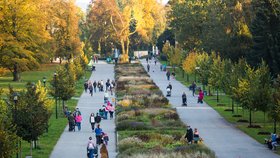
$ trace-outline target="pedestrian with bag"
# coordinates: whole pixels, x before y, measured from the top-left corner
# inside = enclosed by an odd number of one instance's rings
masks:
[[[94,132],[95,126],[95,118],[94,113],[91,113],[90,118],[89,116],[89,121],[91,125],[92,132]]]

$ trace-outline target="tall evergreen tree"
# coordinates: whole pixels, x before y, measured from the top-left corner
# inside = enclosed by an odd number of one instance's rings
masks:
[[[257,65],[263,58],[268,64],[270,69],[274,75],[280,73],[280,0],[255,0],[253,7],[256,12],[255,17],[253,21],[251,26],[251,30],[253,37],[253,42],[254,42],[250,56],[250,61],[253,65]]]

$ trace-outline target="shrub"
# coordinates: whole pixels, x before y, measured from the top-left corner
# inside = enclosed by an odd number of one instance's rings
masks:
[[[118,102],[119,105],[126,107],[132,104],[132,101],[128,99],[124,99],[124,100]]]
[[[139,122],[128,120],[127,120],[117,123],[117,125],[116,129],[119,130],[147,130],[152,129],[151,127],[147,125],[143,122]]]
[[[119,141],[118,146],[119,151],[122,152],[130,148],[144,147],[143,146],[144,144],[141,139],[140,139],[136,137],[127,137],[129,138],[125,138]]]

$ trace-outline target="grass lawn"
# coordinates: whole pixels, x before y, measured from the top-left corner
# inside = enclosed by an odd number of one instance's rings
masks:
[[[62,103],[58,105],[58,119],[55,118],[55,105],[53,105],[53,112],[49,121],[49,128],[47,133],[45,133],[39,138],[38,147],[37,149],[33,149],[32,154],[33,158],[48,158],[60,136],[64,130],[67,124],[67,120],[64,116],[62,110]],[[22,73],[21,80],[23,81],[19,82],[13,82],[11,74],[7,74],[6,76],[0,77],[0,88],[7,92],[9,83],[13,88],[20,90],[24,88],[27,82],[32,82],[37,83],[39,79],[41,82],[44,76],[47,78],[46,86],[49,86],[48,81],[52,78],[58,64],[43,64],[39,70],[26,72]],[[89,78],[91,74],[91,71],[86,71],[86,77],[76,82],[76,92],[75,97],[79,97],[83,91],[83,85],[85,78]],[[30,155],[30,143],[26,142],[27,141],[22,141],[22,157]],[[78,100],[72,99],[66,102],[66,104],[71,111],[76,107]]]
[[[250,121],[249,120],[249,111],[245,109],[242,109],[242,107],[237,107],[237,103],[236,105],[235,103],[234,112],[230,111],[226,111],[232,109],[232,102],[229,96],[227,95],[220,95],[219,97],[219,101],[218,103],[216,99],[217,97],[218,96],[215,95],[211,96],[205,96],[205,97],[204,101],[209,105],[214,108],[217,112],[229,122],[233,124],[242,131],[259,142],[263,144],[264,142],[264,138],[267,138],[271,136],[269,135],[260,135],[257,133],[262,132],[273,132],[273,121],[269,118],[268,114],[264,114],[263,112],[253,112],[252,119],[253,125],[260,125],[261,128],[248,128],[249,123],[243,122],[238,122],[244,120]],[[188,86],[195,80],[195,76],[194,75],[190,75],[189,77],[189,81],[187,81],[186,73],[184,77],[183,76],[182,69],[178,68],[176,68],[176,79],[186,86]],[[278,148],[276,152],[276,153],[280,154],[280,149]],[[202,88],[201,83],[197,82],[197,86],[201,86]],[[241,115],[241,117],[232,117],[235,115]],[[279,129],[278,127],[277,133],[280,133]],[[164,64],[165,62],[160,61]],[[212,93],[215,94],[214,90]]]

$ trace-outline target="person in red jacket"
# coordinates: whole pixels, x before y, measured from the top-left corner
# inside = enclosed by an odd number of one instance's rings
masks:
[[[202,90],[201,89],[199,90],[198,103],[201,103],[202,105],[203,101],[204,95]]]

